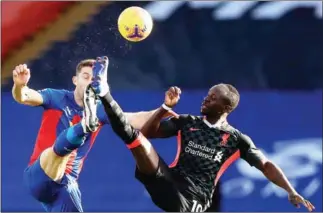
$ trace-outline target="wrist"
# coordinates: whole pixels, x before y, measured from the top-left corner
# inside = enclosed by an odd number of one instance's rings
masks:
[[[164,102],[161,107],[167,111],[171,111],[172,109],[172,107],[167,106]]]
[[[18,84],[14,83],[13,87],[19,89],[21,89],[27,87],[27,84]]]
[[[291,188],[292,189],[287,190],[288,194],[290,195],[294,195],[298,194],[295,189]]]

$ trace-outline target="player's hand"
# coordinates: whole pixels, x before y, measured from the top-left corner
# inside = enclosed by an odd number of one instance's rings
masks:
[[[13,71],[13,80],[15,85],[20,86],[26,86],[30,79],[31,75],[30,76],[30,71],[26,64],[21,64],[17,66],[16,66],[14,70]]]
[[[288,195],[288,199],[296,208],[300,208],[300,206],[301,204],[305,206],[310,212],[314,210],[316,208],[310,203],[311,202],[305,199],[300,195],[297,193],[292,193]]]
[[[181,90],[177,87],[174,86],[174,87],[169,88],[165,95],[165,100],[164,104],[169,107],[171,108],[175,106],[178,102],[180,98],[181,92]]]

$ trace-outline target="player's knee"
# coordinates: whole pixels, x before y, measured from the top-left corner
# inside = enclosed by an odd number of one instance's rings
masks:
[[[49,148],[45,150],[44,150],[40,156],[40,165],[41,167],[48,176],[55,181],[60,181],[63,176],[65,172],[67,162],[69,158],[69,155],[65,156],[59,156],[54,152],[53,148]]]
[[[150,142],[142,133],[138,132],[137,133],[138,135],[136,137],[131,143],[127,144],[127,147],[132,150],[133,153],[139,153],[139,155],[142,155],[144,152],[145,156],[146,154],[150,155],[153,149],[153,148]]]

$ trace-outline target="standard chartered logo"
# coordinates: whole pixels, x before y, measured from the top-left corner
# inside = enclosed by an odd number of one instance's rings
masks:
[[[213,149],[208,147],[204,145],[197,144],[192,141],[189,141],[188,146],[186,146],[184,150],[186,153],[211,160],[219,162],[221,162],[223,155],[222,151],[216,153],[215,157],[214,155],[217,149]]]
[[[220,163],[222,160],[223,154],[221,150],[220,152],[218,152],[214,158],[214,161],[216,161]]]

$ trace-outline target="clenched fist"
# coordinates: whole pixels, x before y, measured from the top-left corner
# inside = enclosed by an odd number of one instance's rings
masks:
[[[178,102],[180,98],[181,90],[177,87],[173,87],[169,88],[165,95],[165,100],[164,104],[169,107],[171,108],[175,106]]]
[[[16,66],[14,70],[13,71],[13,80],[15,85],[20,86],[26,86],[30,79],[31,75],[30,76],[30,71],[26,64]]]

